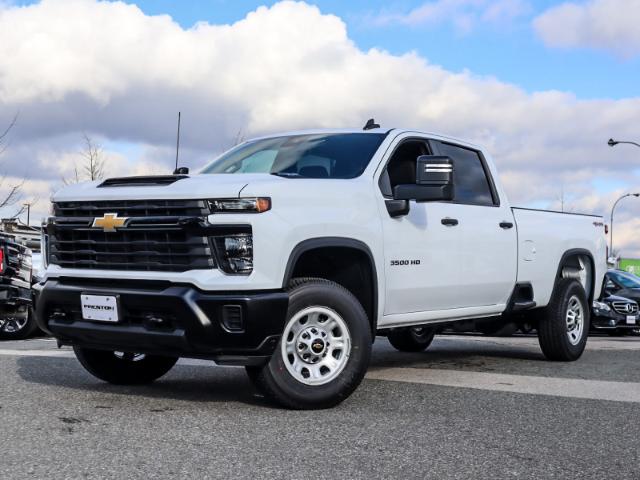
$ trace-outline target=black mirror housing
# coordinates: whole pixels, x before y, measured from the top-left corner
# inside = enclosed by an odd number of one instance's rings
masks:
[[[454,192],[453,173],[454,169],[452,160],[446,156],[431,156],[425,155],[417,158],[416,184],[402,184],[394,186],[393,195],[394,200],[414,200],[419,202],[430,201],[449,201],[454,199]]]

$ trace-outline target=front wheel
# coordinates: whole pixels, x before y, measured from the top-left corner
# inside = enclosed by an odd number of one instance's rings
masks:
[[[573,361],[578,359],[584,351],[588,336],[590,321],[590,315],[586,294],[582,286],[576,279],[565,278],[558,281],[549,305],[544,309],[538,325],[538,337],[541,348],[547,359],[561,361]]]
[[[426,327],[410,327],[410,328],[395,330],[389,333],[387,337],[391,345],[398,350],[404,352],[418,352],[426,350],[429,347],[433,340],[435,335],[435,329]]]
[[[125,385],[147,384],[152,382],[166,374],[174,366],[178,359],[177,357],[168,357],[135,353],[91,349],[79,347],[74,347],[75,355],[84,368],[95,377],[112,384]]]
[[[289,287],[289,305],[286,324],[279,344],[268,363],[260,368],[251,368],[247,370],[249,377],[268,398],[288,408],[299,409],[317,409],[335,406],[347,398],[358,387],[366,372],[371,354],[372,334],[367,316],[358,300],[347,290],[338,284],[324,279],[305,278],[293,280]]]
[[[37,331],[37,327],[34,314],[32,309],[25,306],[13,312],[7,312],[0,314],[0,340],[20,340],[28,338]]]

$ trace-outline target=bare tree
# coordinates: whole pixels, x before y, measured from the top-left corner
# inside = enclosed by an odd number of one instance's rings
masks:
[[[242,143],[246,140],[246,136],[244,131],[241,127],[237,132],[234,138],[232,147],[238,145]]]
[[[0,209],[13,206],[23,198],[22,192],[25,180],[23,179],[9,185],[5,185],[8,178],[5,174],[0,177],[0,205]],[[6,128],[0,132],[0,156],[5,152],[9,145],[9,135],[10,133],[17,123],[19,114],[17,112]],[[13,215],[12,218],[19,216],[24,210],[23,208]]]
[[[567,195],[565,194],[564,183],[561,183],[560,187],[560,191],[556,198],[559,203],[561,212],[572,212],[574,207],[570,204],[567,204],[566,197],[567,199]]]
[[[12,120],[2,133],[0,133],[0,156],[8,147],[8,136],[10,132],[17,122],[18,114],[16,113]]]
[[[63,183],[67,185],[87,180],[90,181],[104,178],[105,170],[105,161],[102,146],[94,141],[87,133],[83,134],[84,148],[79,152],[82,159],[82,164],[79,169],[78,165],[74,165],[74,171],[72,176],[68,178],[63,178]]]

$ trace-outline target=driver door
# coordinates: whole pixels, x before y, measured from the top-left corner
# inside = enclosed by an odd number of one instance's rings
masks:
[[[503,229],[500,224],[513,219],[510,208],[498,205],[488,178],[478,179],[478,175],[486,176],[485,166],[479,153],[453,145],[445,147],[439,142],[424,138],[408,137],[398,142],[380,176],[379,184],[383,199],[391,199],[394,185],[416,182],[416,160],[419,155],[447,155],[454,161],[454,189],[461,194],[452,201],[409,202],[409,212],[405,215],[390,217],[385,205],[381,214],[384,240],[386,285],[385,315],[391,315],[422,312],[442,312],[429,318],[452,318],[462,315],[455,310],[483,307],[486,313],[502,311],[516,281],[516,228]],[[487,191],[475,201],[464,196],[470,179]]]

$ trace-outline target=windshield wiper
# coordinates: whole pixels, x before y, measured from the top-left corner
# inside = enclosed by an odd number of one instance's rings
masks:
[[[293,172],[271,172],[270,174],[272,175],[279,176],[287,178],[302,178],[300,174]]]

